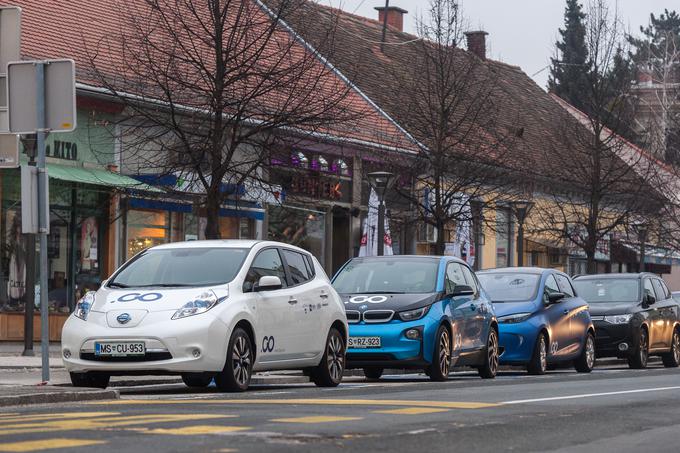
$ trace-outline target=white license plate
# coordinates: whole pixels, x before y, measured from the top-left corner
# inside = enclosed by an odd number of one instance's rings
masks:
[[[124,357],[129,356],[143,356],[145,353],[145,346],[144,342],[113,342],[99,343],[98,341],[95,345],[95,356],[102,356]]]
[[[349,337],[348,348],[377,348],[381,347],[381,337]]]

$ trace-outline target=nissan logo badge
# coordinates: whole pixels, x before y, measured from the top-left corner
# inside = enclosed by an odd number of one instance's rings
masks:
[[[119,315],[118,315],[116,319],[121,324],[126,324],[132,319],[130,315],[127,313],[123,313]]]

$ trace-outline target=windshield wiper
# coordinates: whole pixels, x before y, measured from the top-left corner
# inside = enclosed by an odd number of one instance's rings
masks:
[[[405,292],[401,291],[365,291],[367,292],[352,293],[355,294],[405,294]]]
[[[186,287],[199,286],[203,286],[201,285],[194,285],[190,284],[174,283],[175,284],[167,283],[157,283],[155,284],[135,285],[135,288],[154,287]]]
[[[107,285],[107,286],[115,288],[128,288],[131,286],[121,283],[116,282],[112,282]]]

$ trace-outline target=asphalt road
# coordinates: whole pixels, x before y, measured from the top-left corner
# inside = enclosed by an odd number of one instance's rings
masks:
[[[335,389],[319,389],[311,385],[257,386],[244,394],[220,394],[213,389],[197,392],[178,385],[161,385],[125,389],[119,401],[9,408],[0,415],[0,451],[79,451],[154,452],[190,451],[199,452],[339,451],[437,452],[442,451],[596,451],[601,452],[680,451],[680,369],[665,369],[656,365],[649,370],[635,371],[622,367],[597,368],[591,375],[578,374],[570,370],[553,371],[544,376],[532,377],[522,372],[502,372],[496,380],[482,380],[471,372],[456,373],[445,383],[431,383],[422,376],[389,376],[376,384],[355,378]]]

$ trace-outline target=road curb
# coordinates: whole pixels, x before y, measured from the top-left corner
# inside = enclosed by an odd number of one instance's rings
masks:
[[[27,393],[19,395],[4,395],[0,396],[0,407],[11,406],[62,403],[88,401],[97,400],[120,399],[120,394],[118,390],[108,389],[103,390],[71,391],[65,391],[51,392],[47,391],[36,393]]]

